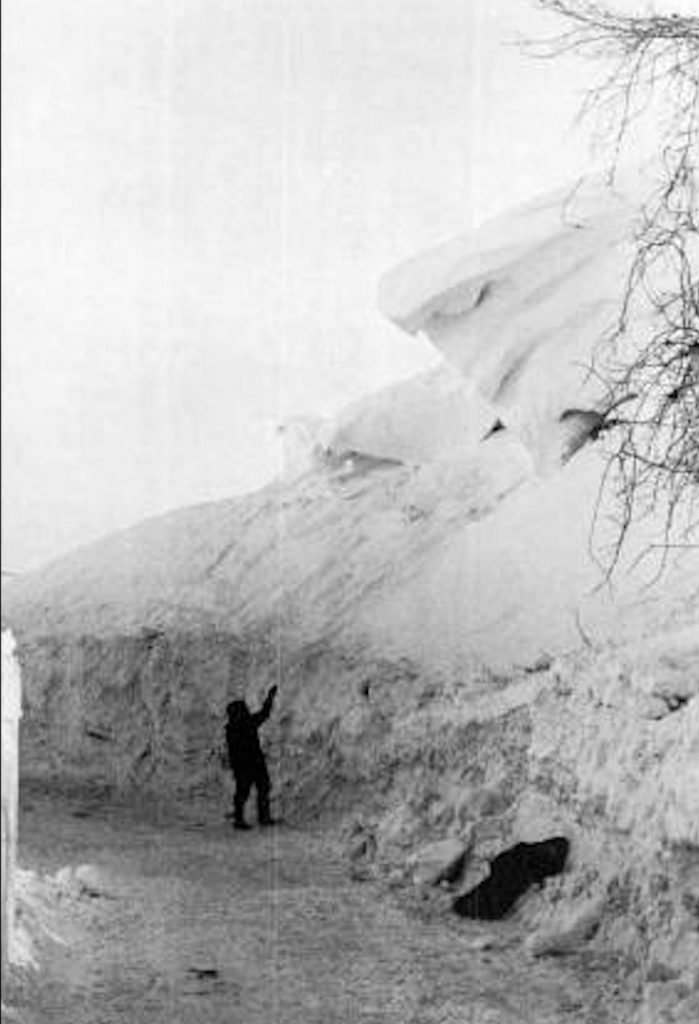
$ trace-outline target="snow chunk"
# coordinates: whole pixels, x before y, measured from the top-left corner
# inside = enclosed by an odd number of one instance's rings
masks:
[[[311,468],[340,469],[351,459],[371,459],[390,463],[425,464],[475,449],[492,428],[498,418],[495,410],[460,373],[444,364],[413,378],[385,387],[352,403],[331,419],[299,417],[280,427],[284,448],[284,467],[288,475],[295,476]]]

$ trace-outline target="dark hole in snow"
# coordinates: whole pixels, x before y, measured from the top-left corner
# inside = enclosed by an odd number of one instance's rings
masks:
[[[474,308],[479,307],[488,297],[492,293],[493,287],[492,282],[485,282],[479,292],[475,301]]]
[[[199,979],[211,979],[218,978],[219,974],[219,970],[212,968],[188,968],[187,973],[192,975]]]
[[[605,425],[605,414],[595,410],[573,409],[567,409],[559,416],[559,422],[571,425],[576,428],[576,434],[582,438],[595,440]]]
[[[525,674],[535,674],[547,671],[551,667],[553,660],[550,655],[543,654],[533,663],[524,667]]]
[[[689,696],[685,694],[665,694],[661,696],[667,706],[669,711],[672,712],[677,711],[689,702]]]
[[[535,843],[519,843],[496,856],[491,863],[489,876],[473,889],[454,900],[453,908],[456,913],[465,917],[490,920],[499,919],[507,915],[519,898],[533,885],[541,885],[547,877],[561,873],[564,869],[570,845],[568,839],[558,836]]]
[[[497,433],[506,429],[505,425],[500,418],[495,420],[492,426],[483,437],[483,440],[485,440]]]

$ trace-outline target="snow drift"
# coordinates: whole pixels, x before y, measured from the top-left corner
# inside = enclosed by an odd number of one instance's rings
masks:
[[[437,347],[448,362],[470,379],[483,398],[495,407],[504,423],[518,431],[540,468],[557,464],[562,433],[573,431],[570,443],[576,444],[575,431],[584,430],[586,416],[605,407],[607,392],[601,379],[589,371],[599,339],[614,326],[629,265],[637,207],[622,193],[612,193],[595,182],[551,196],[483,227],[478,233],[445,243],[388,273],[381,282],[379,300],[383,313],[409,333],[423,332]],[[646,327],[640,318],[629,327],[636,340]],[[633,180],[633,190],[638,190],[641,182]]]

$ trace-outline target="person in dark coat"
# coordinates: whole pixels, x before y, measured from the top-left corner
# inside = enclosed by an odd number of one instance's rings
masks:
[[[227,705],[226,740],[229,764],[234,776],[236,787],[234,797],[234,827],[238,829],[250,829],[244,818],[245,806],[253,784],[257,790],[258,821],[261,826],[274,824],[269,807],[271,786],[265,758],[259,742],[258,729],[268,718],[271,713],[277,690],[273,685],[259,711],[251,713],[244,700],[237,700]]]

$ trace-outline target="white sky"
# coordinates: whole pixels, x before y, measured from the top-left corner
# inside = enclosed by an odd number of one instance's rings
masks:
[[[419,369],[434,358],[424,342],[403,336],[375,312],[376,281],[389,266],[539,191],[576,176],[588,160],[587,139],[570,125],[591,69],[576,63],[533,62],[512,45],[515,35],[549,27],[528,0],[71,0],[4,0],[3,36],[4,182],[3,362],[3,568],[22,570],[148,514],[257,487],[271,476],[277,463],[276,425],[295,413],[331,413],[360,394]]]

